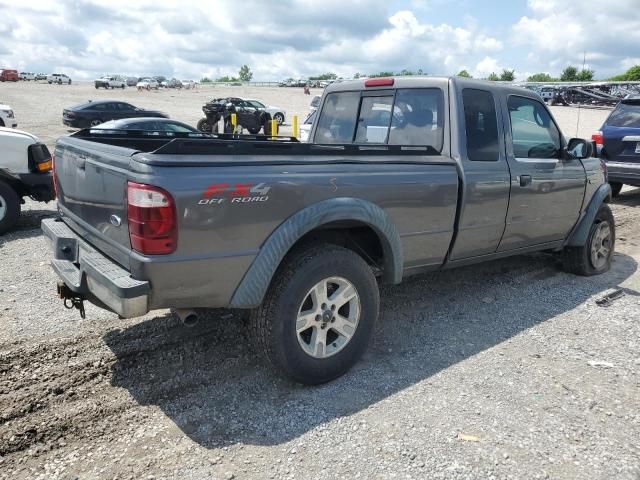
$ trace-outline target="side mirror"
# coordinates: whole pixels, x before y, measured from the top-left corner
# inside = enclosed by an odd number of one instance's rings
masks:
[[[580,138],[573,138],[569,140],[566,148],[569,158],[576,159],[584,159],[593,156],[593,150],[591,142],[585,140]]]

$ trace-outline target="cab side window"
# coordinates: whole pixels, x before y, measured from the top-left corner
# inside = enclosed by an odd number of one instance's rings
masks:
[[[538,101],[532,99],[513,95],[509,97],[508,104],[514,153],[515,158],[558,159],[560,156],[561,144],[559,131],[545,107]]]
[[[487,91],[477,89],[465,88],[462,93],[464,107],[467,155],[470,161],[497,161],[499,158],[499,144],[496,109],[493,95]]]

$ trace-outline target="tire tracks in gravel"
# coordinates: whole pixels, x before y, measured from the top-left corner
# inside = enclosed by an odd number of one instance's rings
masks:
[[[203,359],[215,357],[204,351],[218,345],[223,337],[238,334],[238,324],[232,321],[213,322],[213,314],[194,328],[183,327],[173,316],[158,317],[123,329],[91,332],[80,336],[47,340],[34,343],[23,341],[3,346],[4,350],[0,352],[0,457],[18,455],[27,450],[34,456],[60,445],[75,442],[84,438],[94,441],[96,437],[116,433],[128,411],[140,407],[140,398],[133,398],[126,388],[119,388],[118,378],[127,378],[125,384],[132,385],[138,378],[143,384],[150,369],[146,365],[152,364],[154,373],[164,371],[156,366],[165,363],[201,363]],[[145,403],[153,402],[155,397],[170,398],[200,387],[202,379],[192,375],[154,378],[154,388],[148,394]],[[210,366],[219,368],[219,364]]]

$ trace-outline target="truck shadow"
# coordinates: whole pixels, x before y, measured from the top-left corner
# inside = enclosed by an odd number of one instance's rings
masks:
[[[250,349],[242,323],[218,315],[191,329],[182,326],[170,315],[159,317],[104,335],[104,341],[118,358],[112,369],[111,385],[127,389],[136,401],[143,405],[157,405],[191,439],[204,447],[214,448],[237,443],[273,445],[289,441],[319,426],[362,410],[436,374],[512,338],[548,320],[564,321],[557,317],[589,300],[590,308],[598,309],[592,297],[617,286],[637,270],[635,259],[623,254],[616,254],[612,270],[604,275],[587,278],[569,275],[559,271],[556,259],[549,255],[537,254],[411,278],[401,285],[383,288],[380,321],[368,353],[348,374],[328,384],[313,388],[296,385],[275,376]],[[628,296],[638,294],[627,289]]]
[[[40,226],[43,219],[56,217],[57,213],[55,210],[48,210],[44,209],[40,210],[30,209],[22,212],[15,227],[10,231],[0,235],[0,249],[4,243],[16,240],[35,237],[42,235],[42,232]]]

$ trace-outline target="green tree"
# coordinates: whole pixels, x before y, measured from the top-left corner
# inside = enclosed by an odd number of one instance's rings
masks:
[[[514,70],[510,70],[504,69],[500,75],[500,81],[514,81],[515,79],[515,75]]]
[[[362,75],[358,72],[356,72],[353,76],[354,79],[359,79]]]
[[[628,81],[640,81],[640,65],[635,65],[637,66],[631,67],[625,74],[627,82]]]
[[[562,72],[560,78],[561,81],[566,82],[570,82],[577,81],[577,79],[578,71],[576,67],[569,65]]]
[[[529,82],[551,82],[558,81],[558,79],[551,77],[549,74],[545,73],[537,73],[528,77],[527,80]]]
[[[467,70],[464,69],[459,72],[458,72],[457,76],[459,77],[468,78],[473,78],[469,73]]]
[[[247,65],[244,65],[240,68],[239,73],[239,79],[244,82],[250,82],[253,77],[253,74],[250,69]]]
[[[496,81],[500,80],[500,77],[494,72],[492,72],[487,78],[487,80],[492,81]]]
[[[200,82],[201,83],[211,83],[212,81],[211,79],[207,77],[203,77]]]
[[[373,78],[382,77],[389,77],[394,76],[394,72],[390,71],[382,71],[374,74],[370,74],[369,77]]]
[[[337,74],[333,73],[328,72],[330,73],[326,73],[319,75],[315,76],[311,76],[310,75],[309,80],[321,80],[319,81],[326,80],[333,80],[337,79]]]
[[[583,69],[577,74],[576,79],[579,81],[591,81],[593,80],[594,72],[595,71],[587,69]]]
[[[240,80],[236,78],[228,76],[225,75],[216,79],[216,82],[231,83],[237,82]]]

